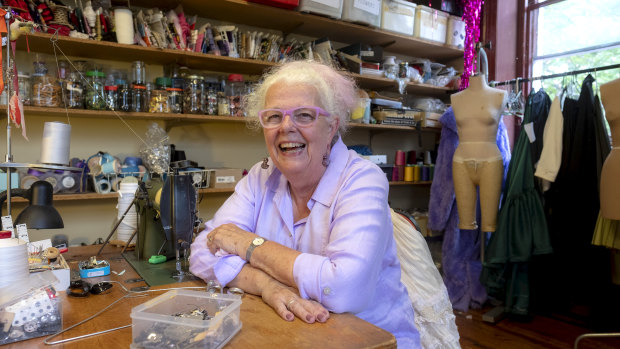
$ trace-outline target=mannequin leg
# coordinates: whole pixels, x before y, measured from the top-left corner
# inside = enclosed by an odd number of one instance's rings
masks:
[[[453,162],[453,169],[452,167],[454,185],[459,216],[459,229],[474,230],[478,228],[476,217],[476,209],[477,197],[476,186],[474,182],[475,178],[471,177],[472,173],[468,169],[468,163]]]
[[[480,190],[481,220],[481,230],[484,232],[495,232],[501,192],[501,187],[503,175],[503,164],[501,159],[497,161],[487,162],[480,166],[479,172],[480,178],[479,186]]]

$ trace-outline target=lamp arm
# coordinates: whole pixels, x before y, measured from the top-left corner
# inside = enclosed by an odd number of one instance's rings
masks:
[[[31,196],[30,193],[30,189],[11,189],[11,197],[21,197],[30,200]],[[0,211],[1,211],[7,198],[7,190],[0,192]]]

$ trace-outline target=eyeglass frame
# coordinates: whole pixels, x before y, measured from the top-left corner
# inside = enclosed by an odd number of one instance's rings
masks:
[[[287,109],[273,108],[269,108],[263,109],[258,112],[258,118],[261,125],[266,129],[270,129],[275,128],[281,126],[285,118],[287,114],[292,122],[298,127],[308,127],[313,125],[321,114],[327,117],[331,116],[331,114],[322,108],[315,106],[299,106],[293,108]],[[298,124],[292,114],[299,109],[310,109],[314,110],[317,114],[316,118],[310,123],[306,125]],[[282,113],[282,119],[280,123],[276,125],[272,126],[266,126],[261,115],[264,111],[278,111]]]

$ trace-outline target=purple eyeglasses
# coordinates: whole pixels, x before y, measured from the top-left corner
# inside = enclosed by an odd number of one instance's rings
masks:
[[[261,125],[265,128],[274,128],[280,126],[284,119],[285,115],[289,115],[296,126],[303,127],[307,127],[311,125],[315,122],[319,115],[330,116],[330,113],[319,107],[313,106],[302,106],[285,110],[274,108],[261,110],[258,114]]]

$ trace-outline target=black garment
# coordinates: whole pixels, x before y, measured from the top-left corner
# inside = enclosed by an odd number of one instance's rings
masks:
[[[548,117],[551,104],[551,100],[546,92],[542,88],[531,97],[531,112],[530,116],[531,118],[530,122],[533,123],[533,128],[535,137],[535,141],[529,144],[532,156],[531,160],[534,166],[539,161],[543,147],[543,137],[545,125]]]
[[[594,102],[595,110],[595,133],[596,145],[597,177],[600,190],[600,182],[602,167],[611,150],[611,141],[605,125],[605,113],[602,104],[598,95],[597,95]]]
[[[590,245],[599,210],[597,156],[594,96],[592,89],[593,78],[588,74],[583,83],[579,100],[565,99],[563,113],[564,118],[562,163],[556,179],[544,196],[550,236],[554,253],[551,258],[544,258],[536,268],[540,274],[536,278],[537,288],[543,300],[539,305],[549,306],[551,311],[569,311],[574,304],[595,306],[600,299],[599,292],[610,280],[608,254],[603,249]]]

